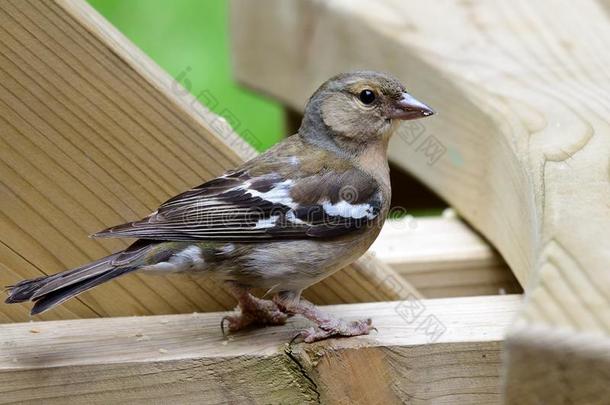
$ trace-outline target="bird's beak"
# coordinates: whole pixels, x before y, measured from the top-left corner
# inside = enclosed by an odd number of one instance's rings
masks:
[[[435,112],[430,107],[414,98],[408,93],[404,92],[399,100],[395,103],[394,110],[390,114],[390,119],[410,120],[433,115]]]

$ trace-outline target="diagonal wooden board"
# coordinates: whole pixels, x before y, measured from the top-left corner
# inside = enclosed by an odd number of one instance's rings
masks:
[[[207,110],[193,97],[83,1],[61,1],[7,0],[0,3],[0,247],[0,285],[9,285],[22,279],[53,273],[88,262],[125,247],[126,241],[88,239],[88,235],[111,225],[140,218],[155,210],[158,204],[175,194],[234,167],[256,153],[222,119]],[[162,278],[132,275],[98,288],[35,319],[60,319],[81,317],[181,313],[197,311],[216,311],[231,308],[235,303],[222,287],[208,280],[177,277]],[[307,296],[321,304],[401,299],[410,294],[420,295],[389,267],[369,256],[346,272],[339,273],[308,291]],[[29,304],[0,305],[0,322],[29,320]]]
[[[293,109],[303,108],[303,98],[333,73],[352,69],[367,68],[390,71],[404,81],[413,94],[438,110],[437,116],[424,122],[404,125],[390,147],[394,163],[407,169],[441,195],[496,246],[526,290],[527,300],[509,334],[506,379],[508,403],[607,403],[610,394],[607,349],[610,338],[610,129],[609,76],[610,9],[607,1],[585,0],[575,4],[566,0],[548,1],[444,1],[440,2],[339,0],[324,1],[270,0],[255,2],[236,0],[231,3],[235,75],[244,83],[280,100]]]

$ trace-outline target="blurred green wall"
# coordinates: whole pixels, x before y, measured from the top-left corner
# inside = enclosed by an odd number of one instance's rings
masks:
[[[231,114],[239,120],[239,125],[233,125],[239,134],[243,134],[249,131],[256,140],[253,144],[260,150],[264,150],[278,141],[283,135],[282,112],[279,104],[239,87],[231,75],[228,14],[228,0],[89,0],[90,4],[171,75],[176,78],[180,75],[180,83],[190,82],[190,92],[196,96],[207,90],[215,98],[215,102],[207,97],[199,97],[200,101],[218,114],[225,115]]]

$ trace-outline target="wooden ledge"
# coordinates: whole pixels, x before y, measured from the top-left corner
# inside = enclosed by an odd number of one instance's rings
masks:
[[[65,403],[76,399],[89,402],[140,401],[177,399],[181,402],[196,402],[309,403],[324,402],[324,398],[344,399],[358,403],[382,399],[386,404],[410,397],[416,403],[445,398],[464,403],[497,402],[500,397],[500,349],[505,331],[520,305],[520,296],[476,297],[327,306],[330,312],[347,318],[372,317],[379,332],[363,337],[331,340],[310,345],[298,344],[289,349],[286,344],[299,329],[307,325],[305,320],[293,318],[286,326],[247,331],[223,339],[219,327],[220,313],[37,322],[0,325],[3,340],[0,352],[0,397],[3,402],[43,400],[47,403]]]
[[[495,295],[503,292],[511,294],[523,292],[511,271],[498,253],[480,236],[458,218],[450,214],[443,217],[408,217],[401,219],[387,221],[379,236],[370,249],[370,253],[382,262],[388,265],[404,278],[409,284],[426,298],[437,298],[465,296]]]

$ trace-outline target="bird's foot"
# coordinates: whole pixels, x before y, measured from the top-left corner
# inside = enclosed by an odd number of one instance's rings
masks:
[[[238,308],[235,313],[223,317],[221,321],[221,328],[224,335],[225,323],[229,332],[236,332],[251,326],[284,325],[288,319],[288,315],[281,311],[275,303],[269,300],[260,299],[250,295],[246,299],[240,300]]]
[[[342,319],[334,319],[334,320],[320,324],[317,329],[313,327],[304,330],[297,334],[293,340],[293,341],[299,338],[302,338],[304,342],[309,343],[322,340],[329,338],[342,336],[344,337],[366,335],[370,333],[371,330],[376,330],[372,325],[372,320],[368,319],[352,321],[346,321]]]
[[[344,337],[365,335],[369,334],[371,330],[376,329],[372,325],[372,320],[368,319],[352,321],[348,321],[334,317],[321,310],[313,304],[305,299],[295,300],[286,300],[279,296],[274,299],[284,311],[290,314],[299,314],[303,316],[316,324],[317,328],[311,327],[300,332],[292,339],[291,343],[301,337],[305,343],[309,343],[333,337],[343,336]]]

